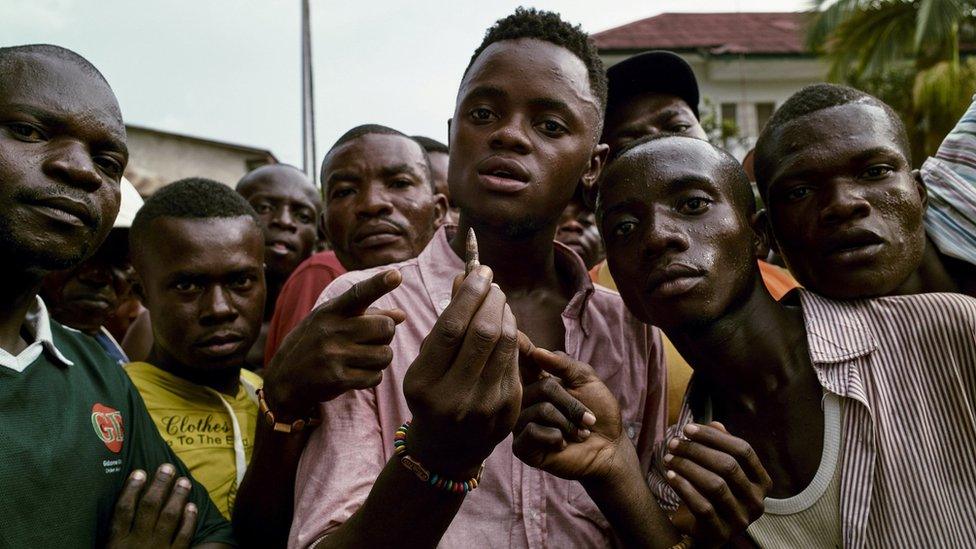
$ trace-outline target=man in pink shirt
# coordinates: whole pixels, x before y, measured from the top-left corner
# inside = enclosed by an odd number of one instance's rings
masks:
[[[380,269],[349,273],[328,286],[318,302],[327,310],[358,295],[381,276],[396,278],[400,285],[377,299],[372,308],[400,323],[391,337],[392,362],[372,388],[342,393],[321,406],[322,424],[310,435],[295,482],[295,513],[289,547],[387,544],[498,547],[604,547],[614,542],[609,525],[580,485],[528,467],[512,455],[512,437],[492,438],[499,430],[478,433],[481,423],[464,418],[507,400],[494,396],[511,394],[505,379],[481,393],[472,392],[470,381],[457,372],[458,383],[433,394],[417,379],[443,328],[458,329],[453,318],[463,291],[452,298],[452,282],[464,268],[462,257],[468,228],[476,229],[483,263],[494,268],[494,280],[523,332],[539,347],[563,351],[578,360],[591,363],[621,404],[625,432],[647,465],[654,442],[664,433],[664,385],[659,333],[630,316],[616,292],[594,288],[579,257],[552,241],[560,214],[580,184],[593,185],[608,150],[598,143],[606,95],[605,74],[595,50],[582,31],[561,21],[556,14],[521,9],[491,29],[463,78],[451,127],[449,182],[461,214],[459,228],[442,227],[418,258],[393,265],[395,275]],[[478,489],[466,495],[441,491],[415,479],[394,453],[397,426],[414,418],[406,438],[407,452],[429,471],[457,480],[474,476],[485,459]],[[492,345],[499,337],[472,325],[466,336],[479,348]],[[465,394],[478,396],[471,408],[447,414]],[[510,409],[500,404],[496,423],[506,425]],[[584,437],[587,420],[581,416],[580,433]],[[464,370],[468,362],[459,360],[453,368]]]

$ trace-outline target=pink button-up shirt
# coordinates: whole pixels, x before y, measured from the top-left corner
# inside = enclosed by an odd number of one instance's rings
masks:
[[[328,286],[319,299],[320,303],[344,292],[353,284],[383,269],[397,268],[402,274],[402,285],[376,302],[376,307],[400,309],[407,313],[407,320],[398,326],[392,344],[394,358],[381,383],[372,389],[349,392],[322,405],[323,424],[315,430],[303,454],[297,473],[294,516],[288,547],[307,547],[346,521],[363,504],[377,476],[393,454],[394,430],[411,417],[402,390],[403,376],[419,352],[422,341],[450,301],[453,278],[465,267],[450,247],[448,229],[441,228],[417,258],[378,269],[347,273]],[[606,520],[578,482],[564,480],[525,465],[513,455],[511,435],[494,449],[487,461],[480,487],[469,494],[441,541],[440,547],[516,547],[520,548],[565,547],[605,547],[613,543],[613,535]],[[567,354],[592,365],[619,401],[625,433],[636,446],[647,473],[654,444],[663,434],[665,418],[665,373],[659,332],[630,316],[617,292],[592,285],[582,262],[569,248],[556,244],[557,270],[573,275],[577,290],[562,314]]]

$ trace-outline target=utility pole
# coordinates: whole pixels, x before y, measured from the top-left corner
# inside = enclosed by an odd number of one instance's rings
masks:
[[[313,78],[312,71],[312,51],[310,25],[310,13],[309,0],[302,0],[302,18],[301,22],[302,44],[302,126],[303,148],[303,170],[311,180],[320,186],[320,192],[324,192],[316,176],[316,158],[314,112]]]

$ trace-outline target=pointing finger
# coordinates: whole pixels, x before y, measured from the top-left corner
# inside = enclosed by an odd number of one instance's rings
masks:
[[[315,311],[321,310],[351,316],[360,316],[379,298],[396,288],[402,282],[402,274],[396,270],[388,270],[374,275],[367,279],[357,282],[342,294],[319,306]]]

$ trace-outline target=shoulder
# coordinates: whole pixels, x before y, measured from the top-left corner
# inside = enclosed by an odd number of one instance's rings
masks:
[[[656,329],[642,322],[631,314],[617,291],[603,286],[594,284],[594,290],[590,297],[589,309],[608,327],[619,326],[622,331],[637,333],[649,338],[656,334]]]

